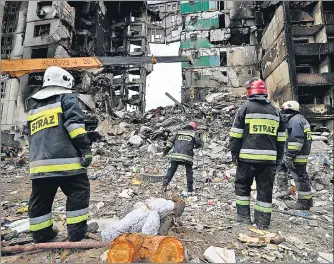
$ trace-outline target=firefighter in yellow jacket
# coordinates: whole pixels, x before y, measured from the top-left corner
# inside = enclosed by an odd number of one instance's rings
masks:
[[[42,89],[29,98],[29,107],[27,127],[29,146],[30,174],[32,181],[32,190],[29,202],[29,223],[34,242],[47,242],[57,236],[58,230],[53,228],[52,215],[52,206],[54,198],[59,187],[67,197],[66,208],[66,218],[69,241],[78,241],[84,238],[87,228],[88,210],[90,194],[90,186],[86,171],[92,160],[91,143],[85,130],[84,115],[79,106],[78,99],[70,90],[73,86],[74,80],[71,74],[61,68],[53,66],[45,70]]]
[[[267,99],[267,91],[266,84],[260,79],[255,77],[245,83],[249,100],[241,106],[236,114],[230,133],[230,148],[233,160],[237,165],[237,170],[235,182],[235,187],[237,215],[237,221],[242,223],[251,224],[250,209],[250,200],[251,186],[255,178],[257,193],[256,203],[254,207],[254,221],[257,227],[261,229],[265,229],[269,228],[271,218],[272,206],[272,193],[276,166],[281,163],[284,151],[285,133],[285,125],[278,109],[271,104],[270,100]]]

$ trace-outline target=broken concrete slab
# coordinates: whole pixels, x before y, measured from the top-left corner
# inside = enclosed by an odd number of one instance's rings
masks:
[[[156,145],[154,144],[150,144],[147,149],[147,152],[152,154],[155,155],[158,151],[158,149]]]
[[[211,246],[210,247],[206,249],[204,253],[204,257],[212,263],[236,263],[235,252],[234,250],[223,248]]]
[[[318,260],[319,263],[333,263],[333,253],[318,252],[319,256],[317,260]]]
[[[312,140],[311,150],[311,154],[317,154],[331,151],[332,149],[331,147],[324,142],[322,141],[318,141]],[[312,138],[313,140],[313,137]]]
[[[134,146],[136,147],[140,147],[143,143],[143,139],[138,135],[133,135],[133,137],[132,135],[128,141],[128,143],[129,143]]]

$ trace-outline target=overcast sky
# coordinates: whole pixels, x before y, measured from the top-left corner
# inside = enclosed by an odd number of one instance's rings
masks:
[[[149,74],[147,78],[146,95],[146,111],[160,106],[171,105],[175,103],[165,96],[165,92],[169,93],[175,98],[179,101],[181,100],[181,88],[182,82],[181,67],[181,63],[159,63],[154,65],[153,71]],[[175,43],[172,43],[168,45],[158,44],[150,44],[151,54],[157,56],[178,56],[179,42]]]

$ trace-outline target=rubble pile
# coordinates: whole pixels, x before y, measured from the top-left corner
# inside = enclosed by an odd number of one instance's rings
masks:
[[[198,150],[195,156],[195,167],[200,168],[207,167],[206,171],[201,172],[213,176],[211,163],[219,164],[231,162],[228,152],[228,132],[235,112],[239,105],[236,100],[242,100],[233,97],[229,93],[219,93],[208,96],[207,102],[201,103],[197,103],[191,106],[177,106],[160,108],[146,112],[143,116],[135,112],[118,111],[114,113],[117,117],[117,120],[110,119],[106,119],[101,122],[96,130],[102,135],[102,140],[93,144],[93,155],[94,153],[93,165],[94,171],[98,168],[104,168],[107,166],[106,170],[96,173],[101,176],[109,174],[110,170],[114,171],[113,177],[118,178],[125,175],[134,168],[139,169],[141,173],[150,173],[163,174],[166,161],[162,156],[162,152],[168,137],[184,126],[190,121],[196,121],[198,124],[199,132],[202,133],[202,138],[206,143],[202,149]],[[154,160],[151,158],[154,154]]]
[[[143,114],[121,110],[114,111],[111,117],[101,116],[96,132],[101,135],[92,147],[94,157],[88,172],[91,182],[90,214],[93,221],[98,221],[101,231],[126,217],[133,209],[137,203],[147,199],[162,197],[161,182],[169,165],[168,156],[164,157],[162,153],[168,137],[180,129],[190,121],[196,121],[204,143],[203,147],[195,150],[194,170],[195,196],[186,198],[186,206],[182,215],[168,232],[169,236],[174,236],[185,244],[190,262],[222,261],[220,252],[226,252],[227,263],[234,259],[238,262],[277,262],[296,261],[301,262],[320,261],[332,251],[333,229],[333,191],[332,187],[333,171],[332,131],[320,133],[328,140],[316,140],[312,142],[312,152],[309,159],[308,168],[314,194],[314,206],[310,212],[294,212],[290,215],[280,213],[286,209],[285,200],[273,199],[274,209],[270,233],[258,233],[259,237],[254,238],[254,230],[235,222],[235,213],[234,178],[236,174],[236,167],[232,162],[228,144],[229,138],[228,134],[236,111],[245,98],[235,97],[227,92],[208,95],[205,102],[190,105],[180,104],[151,110]],[[6,230],[7,240],[14,241],[30,237],[25,226],[18,228],[19,232],[11,235],[10,223],[27,218],[26,212],[16,212],[26,206],[29,193],[28,167],[18,168],[7,166],[3,181],[7,187],[2,196],[3,223],[2,228]],[[164,198],[169,199],[179,195],[186,187],[185,168],[180,168],[176,173]],[[65,196],[60,192],[56,197],[53,210],[56,224],[65,235]],[[65,260],[71,262],[86,260],[78,253],[74,253]],[[251,196],[252,204],[256,199],[256,186],[254,182]],[[17,188],[25,188],[27,192],[15,193]],[[290,185],[296,185],[291,178]]]

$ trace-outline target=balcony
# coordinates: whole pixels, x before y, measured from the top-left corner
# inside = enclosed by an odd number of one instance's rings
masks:
[[[303,86],[325,86],[325,87],[334,85],[334,73],[323,73],[313,74],[309,74],[299,73],[301,74],[297,74],[297,80],[298,86],[302,87]]]
[[[298,56],[313,56],[311,55],[317,56],[321,55],[334,54],[334,42],[330,42],[326,43],[313,43],[297,44],[293,44],[293,47],[295,51],[295,55]]]
[[[292,33],[293,37],[304,36],[312,36],[316,34],[318,32],[323,28],[323,25],[315,25],[305,26],[297,25],[293,25],[292,28]]]
[[[307,104],[305,105],[301,105],[301,113],[306,117],[309,119],[313,119],[314,120],[319,119],[317,120],[333,119],[334,117],[334,107],[330,106],[331,105],[319,104]]]
[[[328,25],[329,24],[334,24],[334,14],[332,13],[324,13],[324,24]]]

